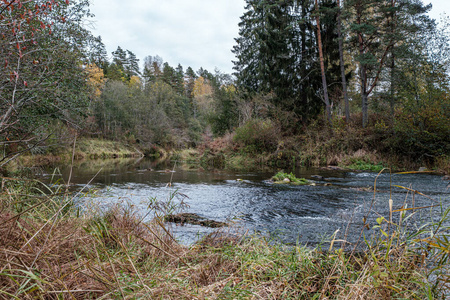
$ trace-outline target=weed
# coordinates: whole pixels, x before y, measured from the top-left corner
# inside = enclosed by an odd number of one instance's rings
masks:
[[[378,172],[384,169],[385,167],[382,163],[378,163],[376,164],[369,162],[367,162],[363,160],[357,160],[354,160],[351,164],[347,165],[347,168],[355,170],[364,170],[369,171]]]
[[[296,185],[301,185],[308,184],[309,182],[307,179],[303,178],[297,178],[292,172],[290,173],[279,172],[273,176],[272,179],[275,183],[288,183]]]
[[[441,217],[416,229],[407,225],[420,209],[407,202],[397,209],[388,198],[389,212],[387,216],[378,215],[373,225],[374,236],[364,236],[362,247],[346,253],[343,248],[332,248],[340,242],[334,235],[328,252],[320,247],[313,249],[298,245],[289,247],[274,243],[259,235],[240,236],[223,230],[210,235],[190,247],[177,243],[164,223],[163,217],[180,209],[184,199],[177,201],[179,193],[171,190],[167,201],[150,198],[148,205],[148,213],[156,216],[151,222],[144,222],[145,217],[137,213],[132,206],[114,206],[106,211],[93,211],[79,216],[71,197],[49,187],[26,189],[24,184],[18,181],[5,183],[0,217],[0,299],[283,299],[443,299],[448,296],[449,278],[448,268],[449,256],[448,223],[450,209],[441,208]],[[15,201],[31,200],[33,204],[16,210]],[[275,177],[295,180],[293,175],[282,173]],[[403,187],[412,197],[420,192]]]

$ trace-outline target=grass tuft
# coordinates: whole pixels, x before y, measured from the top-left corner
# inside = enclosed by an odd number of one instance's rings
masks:
[[[297,178],[292,172],[290,173],[279,172],[273,176],[272,179],[275,182],[273,183],[281,184],[286,183],[296,185],[302,185],[309,184],[309,182],[307,179],[303,178]]]
[[[158,215],[150,222],[142,222],[143,218],[130,206],[114,206],[106,211],[93,211],[80,215],[72,198],[60,191],[30,181],[8,180],[2,186],[0,218],[0,299],[379,299],[442,299],[448,296],[449,279],[448,274],[449,249],[448,230],[449,209],[443,209],[440,219],[414,231],[404,224],[420,209],[412,207],[391,208],[388,216],[377,218],[373,227],[376,235],[364,238],[363,247],[353,251],[330,247],[329,252],[318,248],[313,249],[298,245],[291,247],[273,243],[260,235],[238,235],[228,228],[210,234],[194,245],[187,247],[177,243],[162,220],[165,215],[173,212],[172,204],[165,206],[153,200],[151,208],[170,207],[167,211]]]

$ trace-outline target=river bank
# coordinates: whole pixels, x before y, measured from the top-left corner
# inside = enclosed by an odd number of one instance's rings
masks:
[[[133,206],[113,206],[108,209],[93,207],[81,213],[74,200],[78,195],[61,194],[59,190],[40,186],[35,182],[6,179],[3,183],[0,244],[1,254],[0,294],[11,299],[33,299],[37,298],[80,299],[94,298],[99,299],[155,298],[176,299],[315,299],[390,299],[394,298],[411,299],[439,298],[445,296],[448,273],[432,271],[428,266],[446,267],[438,262],[447,255],[441,248],[449,228],[436,228],[432,223],[417,232],[406,230],[402,220],[379,217],[373,227],[378,233],[370,240],[360,242],[368,251],[353,251],[354,245],[347,245],[344,252],[345,242],[331,235],[328,251],[296,245],[287,247],[256,234],[246,234],[234,228],[213,232],[191,246],[184,246],[176,241],[170,229],[163,221],[165,214],[157,205],[151,206],[160,213],[159,217],[144,222]],[[44,189],[53,191],[45,195],[29,192]],[[430,229],[435,233],[432,238],[420,235]],[[405,220],[412,211],[404,210]]]
[[[319,299],[388,299],[392,298],[419,299],[444,297],[449,278],[445,270],[448,257],[447,227],[437,226],[439,221],[448,218],[449,211],[444,209],[441,219],[429,223],[419,231],[413,231],[403,223],[419,210],[411,206],[389,209],[385,202],[378,204],[384,207],[383,217],[374,214],[366,224],[376,234],[366,241],[361,237],[358,243],[368,252],[354,251],[356,242],[329,232],[326,247],[307,247],[302,243],[291,243],[287,246],[265,235],[248,234],[235,227],[205,235],[202,239],[188,246],[178,242],[174,232],[179,228],[163,222],[166,211],[159,211],[159,218],[145,220],[137,208],[173,207],[163,202],[133,202],[128,205],[94,206],[81,210],[75,200],[85,193],[103,201],[96,188],[91,191],[78,190],[75,195],[64,194],[65,185],[45,186],[30,180],[2,179],[0,224],[0,246],[3,272],[0,276],[0,293],[10,299],[56,298],[63,299],[83,299],[90,298],[117,299],[142,297],[176,299],[258,299],[262,298]],[[192,162],[192,174],[201,180],[188,190],[183,183],[186,173],[169,169],[153,170],[151,161],[140,164],[138,159],[130,159],[124,171],[119,170],[122,159],[114,159],[109,168],[96,164],[100,159],[80,160],[75,167],[86,172],[86,176],[72,175],[72,183],[85,185],[102,168],[99,180],[106,187],[105,193],[114,193],[118,188],[129,192],[121,196],[113,195],[116,202],[137,195],[146,199],[153,194],[146,187],[154,185],[153,191],[160,190],[174,179],[175,187],[193,199],[203,199],[211,203],[203,211],[217,211],[218,203],[237,205],[231,199],[241,199],[245,190],[251,197],[240,204],[254,212],[262,212],[261,218],[280,219],[281,212],[271,213],[275,202],[268,198],[264,201],[265,195],[273,194],[278,203],[289,211],[285,214],[290,223],[300,210],[309,214],[304,218],[311,219],[311,210],[300,207],[296,211],[291,204],[281,201],[280,195],[295,194],[295,203],[305,202],[316,209],[321,200],[336,209],[336,203],[344,203],[341,195],[330,200],[325,199],[325,192],[338,188],[331,186],[278,186],[276,191],[261,192],[262,198],[255,198],[255,187],[268,185],[263,181],[273,175],[265,175],[256,184],[255,175],[245,172],[231,176],[214,168],[210,173],[201,170],[202,158],[204,167],[218,168],[222,162],[237,160],[250,167],[247,154],[236,150],[236,156],[229,160],[225,154],[205,149],[185,150],[186,159],[176,153],[172,154],[172,160]],[[372,198],[373,191],[360,190],[354,183],[361,173],[355,173],[342,188],[342,192]],[[211,201],[213,194],[201,184],[202,180],[209,180],[217,194],[225,195],[227,200]],[[121,185],[117,182],[129,176],[140,178],[136,184]],[[218,181],[237,188],[235,197],[226,190],[219,188]],[[317,197],[301,196],[302,188],[317,191]],[[377,189],[383,190],[385,197],[390,189],[378,181]],[[260,155],[260,167],[268,166]],[[313,214],[323,225],[325,218]],[[412,200],[419,206],[417,194]],[[342,179],[332,183],[343,185]],[[196,196],[196,191],[208,194]],[[429,266],[439,266],[434,272]],[[432,237],[423,233],[433,231]],[[304,223],[301,228],[309,230]]]
[[[178,149],[173,151],[171,158],[187,162],[197,162],[207,167],[218,168],[243,169],[259,168],[266,166],[284,168],[290,168],[304,166],[341,168],[352,170],[364,170],[378,172],[385,168],[395,171],[430,171],[442,174],[450,174],[450,136],[443,133],[433,135],[402,131],[397,133],[385,126],[381,127],[375,123],[366,128],[353,124],[347,124],[341,120],[336,120],[336,124],[330,127],[318,120],[296,133],[284,133],[274,129],[266,132],[260,123],[256,122],[247,124],[224,136],[206,140],[193,149]]]
[[[258,122],[250,123],[220,137],[213,138],[206,135],[195,147],[183,148],[145,143],[131,138],[115,141],[98,138],[80,137],[51,147],[51,152],[34,155],[22,155],[18,164],[24,166],[49,164],[60,161],[70,162],[72,157],[77,160],[131,157],[148,157],[158,160],[172,160],[194,165],[204,168],[247,170],[258,168],[283,168],[288,169],[307,166],[340,168],[350,170],[364,170],[378,172],[385,168],[395,171],[426,171],[450,175],[450,145],[449,136],[442,134],[436,136],[401,132],[395,133],[385,126],[381,127],[375,123],[366,128],[351,123],[347,124],[341,120],[337,120],[330,128],[318,120],[296,133],[282,133],[276,130],[265,131],[258,127]]]

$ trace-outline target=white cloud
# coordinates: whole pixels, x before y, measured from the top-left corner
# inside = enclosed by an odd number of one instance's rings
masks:
[[[119,46],[134,52],[142,61],[146,55],[159,55],[171,65],[175,67],[180,63],[185,69],[190,65],[195,71],[202,67],[212,72],[216,66],[223,72],[232,73],[234,55],[230,52],[235,43],[233,39],[238,36],[238,24],[244,11],[245,0],[237,0],[130,0],[126,1],[114,0],[92,0],[91,10],[96,15],[95,19],[96,27],[92,32],[96,35],[101,35],[109,54]],[[425,5],[430,2],[434,5],[430,15],[437,20],[442,12],[450,13],[450,0],[424,0]]]
[[[142,61],[146,55],[159,55],[172,66],[176,67],[179,63],[186,68],[190,66],[196,70],[202,67],[211,71],[216,67],[227,73],[231,73],[233,56],[231,50],[234,44],[234,39],[238,34],[238,21],[244,10],[244,0],[197,0],[193,1],[177,0],[167,0],[163,1],[149,0],[145,1],[130,0],[126,2],[117,0],[93,0],[91,11],[96,15],[95,19],[96,23],[93,31],[94,35],[101,35],[109,54],[119,46],[134,52]]]

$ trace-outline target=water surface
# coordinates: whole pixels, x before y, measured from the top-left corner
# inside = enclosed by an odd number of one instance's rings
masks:
[[[297,169],[293,170],[297,177],[311,179],[316,185],[297,186],[273,184],[268,180],[279,170],[251,171],[227,171],[221,170],[207,171],[197,168],[190,169],[178,166],[171,162],[160,164],[146,160],[123,160],[103,161],[99,160],[80,163],[73,168],[71,182],[78,188],[84,187],[91,190],[96,190],[99,196],[93,199],[100,205],[108,205],[120,202],[131,204],[144,216],[148,211],[148,205],[151,199],[165,201],[175,195],[173,202],[189,205],[182,212],[192,212],[209,219],[228,222],[237,222],[241,228],[260,232],[274,240],[289,244],[296,243],[314,245],[327,240],[338,230],[337,238],[343,238],[352,243],[358,240],[362,232],[368,235],[369,231],[365,227],[365,216],[370,229],[375,223],[375,219],[380,216],[389,217],[389,198],[392,197],[395,210],[404,207],[421,207],[442,204],[447,208],[450,202],[448,183],[438,175],[420,174],[394,174],[384,173],[377,177],[378,173],[364,172],[348,172],[318,169]],[[191,243],[212,229],[192,225],[188,226],[172,226],[177,238],[184,243]],[[410,226],[416,226],[422,222],[429,222],[431,218],[438,218],[440,207],[417,210],[415,217],[408,220]],[[63,180],[68,181],[70,171],[69,167],[58,167]],[[427,197],[395,186],[397,185],[419,191]],[[320,175],[326,177],[323,181],[312,179],[311,175]],[[394,220],[398,220],[399,214],[393,214]],[[50,170],[47,170],[46,177],[50,178]],[[372,191],[376,180],[376,191]]]

